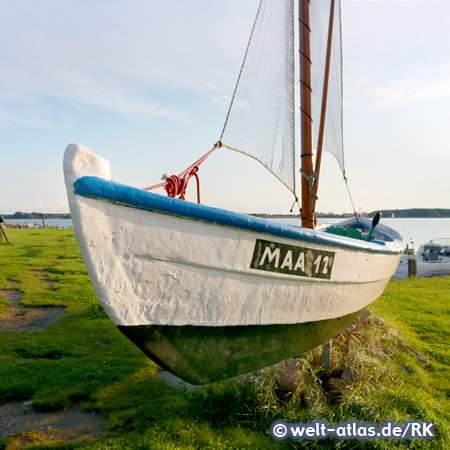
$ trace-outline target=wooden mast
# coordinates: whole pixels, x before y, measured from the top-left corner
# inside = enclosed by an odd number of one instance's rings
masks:
[[[319,129],[319,138],[316,159],[315,170],[313,170],[312,153],[313,144],[312,125],[312,107],[311,68],[310,37],[311,33],[310,24],[310,0],[299,0],[300,22],[300,61],[301,125],[301,146],[302,150],[301,157],[302,187],[302,226],[308,228],[315,228],[315,208],[322,157],[326,116],[328,96],[329,77],[331,60],[335,4],[335,0],[330,0],[330,12],[327,47],[321,114]]]
[[[313,178],[312,147],[312,103],[311,72],[310,37],[311,32],[310,27],[310,0],[299,0],[299,10],[300,62],[300,84],[301,106],[301,166],[302,180],[301,184],[302,188],[302,226],[308,228],[314,229],[313,199],[310,191],[313,186],[312,182]]]
[[[330,5],[330,13],[328,34],[327,49],[325,70],[323,92],[320,123],[319,130],[318,148],[317,149],[315,169],[314,188],[314,192],[316,195],[313,199],[312,210],[315,211],[315,205],[317,197],[319,178],[323,148],[325,126],[326,118],[328,94],[329,78],[331,58],[333,38],[334,12],[335,10],[335,0],[331,0]]]

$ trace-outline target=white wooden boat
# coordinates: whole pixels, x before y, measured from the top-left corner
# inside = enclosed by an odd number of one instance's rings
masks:
[[[374,229],[370,220],[354,217],[325,230],[314,230],[314,211],[319,173],[312,168],[313,140],[307,93],[302,93],[303,124],[302,131],[302,227],[295,227],[160,195],[112,181],[108,161],[73,143],[67,147],[64,158],[65,178],[74,230],[95,291],[110,318],[124,334],[161,366],[191,383],[202,384],[248,372],[299,355],[336,335],[382,293],[397,266],[402,248],[401,236],[393,230],[380,224]],[[273,90],[277,101],[267,106],[266,96],[253,96],[254,83],[246,79],[246,66],[260,60],[254,56],[254,41],[261,43],[261,33],[269,33],[270,39],[263,44],[264,55],[275,41],[274,56],[280,53],[278,43],[293,35],[293,2],[289,0],[262,0],[232,104],[219,145],[248,154],[263,164],[295,193],[295,172],[287,175],[284,164],[287,158],[271,154],[271,150],[294,153],[292,91],[284,87]],[[232,131],[235,124],[244,123],[247,110],[276,120],[264,134],[262,143],[260,129],[252,125],[249,133],[257,142],[257,154],[240,143],[240,138]],[[263,58],[264,67],[256,72],[279,83],[281,66],[288,85],[293,79],[293,42],[288,45],[289,55],[276,62],[274,78]],[[318,0],[330,21],[339,14],[339,4],[329,0]],[[329,138],[321,124],[318,139],[316,169],[320,166],[321,150]],[[308,2],[302,0],[302,36],[309,27],[307,14]],[[328,113],[323,110],[328,87],[324,84],[321,91],[322,125]],[[166,182],[170,195],[184,197],[183,191],[174,192],[174,178]],[[287,28],[277,41],[274,23]],[[336,26],[328,31],[329,39],[341,29]],[[302,75],[303,87],[308,76],[303,62]],[[198,169],[184,173],[181,180],[191,177]],[[302,55],[306,52],[303,38]]]
[[[398,279],[407,279],[409,276],[411,271],[409,268],[410,260],[414,260],[415,274],[418,278],[429,278],[439,276],[446,276],[450,275],[450,238],[442,238],[440,239],[434,239],[420,246],[416,254],[410,255],[402,255],[395,273],[394,272],[393,278]]]

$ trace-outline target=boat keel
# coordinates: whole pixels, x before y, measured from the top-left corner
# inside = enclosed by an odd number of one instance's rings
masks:
[[[359,311],[342,317],[320,321],[295,324],[237,326],[210,327],[206,326],[176,326],[158,325],[118,326],[119,330],[158,365],[191,384],[199,385],[221,380],[259,369],[302,354],[335,336],[362,313]]]

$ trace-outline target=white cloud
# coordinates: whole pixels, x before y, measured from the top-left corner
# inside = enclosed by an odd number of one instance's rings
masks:
[[[148,121],[157,116],[185,121],[189,114],[186,108],[180,110],[179,96],[207,96],[220,107],[228,103],[236,70],[222,71],[235,56],[239,63],[245,49],[240,43],[246,41],[249,30],[239,25],[244,19],[234,15],[233,7],[228,6],[223,18],[217,18],[217,7],[204,0],[194,0],[195,5],[177,4],[177,11],[173,12],[173,6],[162,2],[146,2],[135,0],[125,3],[118,1],[94,3],[90,2],[45,0],[39,3],[29,0],[18,0],[3,11],[0,21],[0,53],[1,61],[7,61],[0,72],[0,108],[4,109],[2,123],[23,123],[9,106],[13,104],[32,109],[47,99],[70,104],[74,101],[90,106],[104,108],[137,120]],[[41,125],[29,116],[27,123]],[[251,18],[254,13],[252,5],[247,5]],[[236,44],[239,51],[232,52]],[[236,6],[242,2],[235,0]]]
[[[43,116],[37,112],[32,110],[27,109],[20,112],[20,113],[8,111],[0,108],[0,127],[4,129],[8,129],[14,125],[22,125],[35,127],[40,128],[52,128],[54,125],[53,121],[51,118]]]
[[[373,92],[376,109],[382,109],[391,108],[402,105],[410,104],[425,100],[438,98],[445,96],[450,96],[450,77],[437,80],[422,78],[416,78],[412,77],[396,81],[384,87],[380,87],[377,91]]]
[[[450,97],[450,65],[438,65],[433,68],[411,68],[400,73],[396,72],[381,74],[375,79],[373,77],[367,76],[355,83],[348,91],[354,99],[361,95],[367,99],[369,96],[369,102],[375,110],[391,109],[399,106],[408,105],[424,101],[432,101],[439,100],[443,98]]]

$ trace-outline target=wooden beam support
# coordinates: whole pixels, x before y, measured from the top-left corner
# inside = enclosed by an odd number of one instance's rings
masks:
[[[319,130],[319,136],[315,167],[314,190],[315,196],[313,200],[312,210],[315,211],[315,206],[317,197],[319,178],[320,173],[324,139],[325,127],[327,108],[328,94],[331,59],[333,39],[334,12],[335,10],[335,0],[331,0],[330,7],[329,25],[328,34],[327,48],[324,81],[323,92]]]

